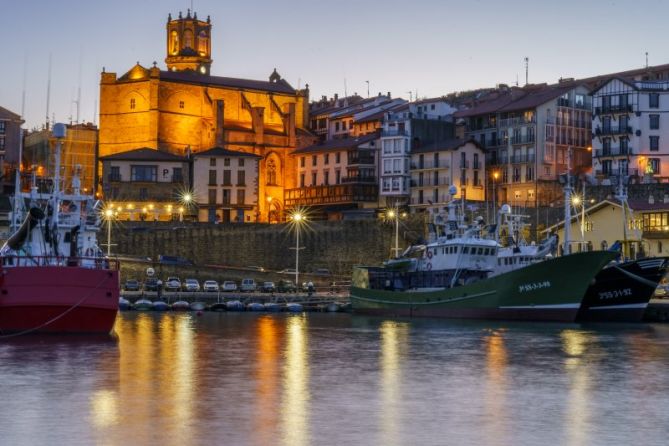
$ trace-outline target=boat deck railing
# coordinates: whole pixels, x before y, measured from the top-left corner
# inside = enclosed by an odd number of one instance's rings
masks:
[[[80,257],[58,256],[40,256],[18,255],[9,255],[0,257],[0,262],[2,266],[7,268],[14,267],[78,267],[90,269],[120,270],[120,263],[118,259],[95,257]]]

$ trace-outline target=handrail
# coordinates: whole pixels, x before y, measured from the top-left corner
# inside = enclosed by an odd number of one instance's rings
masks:
[[[0,258],[0,264],[4,267],[10,268],[19,266],[40,267],[79,267],[91,269],[120,270],[120,262],[117,258],[95,257],[80,257],[58,256],[37,256],[15,255],[5,255]]]

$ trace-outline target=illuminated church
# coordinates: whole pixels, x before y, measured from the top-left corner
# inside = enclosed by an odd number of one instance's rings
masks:
[[[166,28],[166,70],[159,69],[155,61],[151,67],[144,67],[138,63],[122,76],[102,70],[100,92],[99,154],[101,158],[146,148],[187,159],[192,155],[218,147],[231,151],[253,154],[258,160],[258,173],[255,191],[258,221],[266,221],[269,215],[280,215],[283,210],[284,190],[297,187],[296,170],[290,152],[313,143],[313,136],[306,130],[308,122],[309,89],[296,90],[274,70],[266,81],[215,76],[211,74],[212,25],[210,19],[202,20],[189,10],[186,15],[179,14],[177,18],[168,17]],[[193,183],[202,182],[211,194],[212,189],[225,187],[210,178],[192,178]],[[227,203],[213,203],[205,197],[200,197],[199,206],[221,207]],[[116,176],[115,181],[147,182],[146,175],[138,180],[132,176],[126,179]],[[107,177],[100,178],[104,191]]]

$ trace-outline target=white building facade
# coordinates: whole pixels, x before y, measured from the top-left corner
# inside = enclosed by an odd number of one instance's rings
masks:
[[[669,81],[629,81],[619,78],[612,78],[592,92],[593,102],[593,146],[592,156],[594,173],[604,184],[611,183],[611,178],[619,175],[632,177],[632,181],[644,183],[669,181]]]
[[[198,221],[204,222],[221,223],[234,222],[241,223],[255,222],[261,219],[258,210],[258,165],[260,157],[253,154],[228,150],[220,147],[216,147],[193,155],[193,191],[198,210]],[[270,183],[272,178],[267,178]]]

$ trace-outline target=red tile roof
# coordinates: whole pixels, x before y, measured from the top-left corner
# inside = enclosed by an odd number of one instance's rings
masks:
[[[218,86],[244,90],[252,90],[267,91],[276,93],[295,94],[296,90],[286,81],[283,78],[276,82],[253,80],[225,77],[206,75],[193,71],[179,71],[175,72],[169,71],[160,71],[160,79],[175,82],[192,83],[196,84]]]

